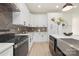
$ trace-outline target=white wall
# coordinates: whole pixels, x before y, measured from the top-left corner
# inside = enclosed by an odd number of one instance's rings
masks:
[[[51,20],[54,16],[55,18],[62,17],[62,13],[48,13],[48,33],[52,35],[53,34],[62,34],[62,27],[59,31],[58,26],[55,22],[51,21]]]
[[[66,21],[68,25],[64,30],[69,32],[73,32],[73,35],[79,35],[79,7],[75,8],[74,8],[71,10],[63,13],[63,16],[65,20],[65,23]],[[69,29],[66,29],[67,28]]]
[[[77,8],[73,10],[73,14],[72,23],[72,30],[74,34],[75,35],[79,35],[79,8]]]
[[[79,7],[77,8],[73,8],[72,10],[64,12],[62,12],[62,16],[66,25],[67,26],[63,27],[63,32],[73,32],[74,34],[72,35],[79,35]]]
[[[59,26],[59,34],[63,33],[63,32],[72,32],[72,28],[73,26],[72,26],[72,20],[73,20],[73,10],[70,11],[67,11],[67,12],[61,12],[61,13],[57,13],[57,12],[55,13],[56,12],[48,13],[48,30],[50,34],[58,34],[57,32],[58,32],[57,29],[58,28],[58,25],[57,24],[51,21],[51,18],[56,17],[57,18],[57,17],[62,17],[64,21],[64,23],[67,24],[63,27],[62,26]],[[76,13],[75,13],[76,14]],[[78,18],[78,17],[77,18]],[[73,21],[74,22],[74,21]],[[77,22],[78,22],[78,21]],[[75,24],[75,23],[74,23]],[[74,30],[75,30],[75,29]]]
[[[63,29],[64,29],[64,32],[72,32],[72,17],[73,13],[72,15],[72,10],[64,12],[63,13],[63,18],[66,25],[65,25]]]
[[[79,35],[79,7],[75,8],[74,8],[71,10],[63,13],[63,17],[64,17],[66,23],[67,21],[68,25],[64,30],[69,32],[73,32],[73,35]],[[67,28],[69,29],[66,29]]]

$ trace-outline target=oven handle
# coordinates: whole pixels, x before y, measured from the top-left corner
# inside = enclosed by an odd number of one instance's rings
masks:
[[[14,45],[14,47],[15,49],[19,47],[21,45],[27,41],[29,40],[27,39],[28,40],[23,40],[23,41],[19,43]]]

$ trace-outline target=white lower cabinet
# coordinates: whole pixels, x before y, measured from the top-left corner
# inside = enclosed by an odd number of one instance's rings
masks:
[[[29,52],[34,42],[48,42],[48,36],[47,32],[30,32],[29,35]]]
[[[47,32],[34,32],[33,38],[33,42],[47,42],[48,41],[48,37]]]
[[[7,49],[1,53],[0,52],[0,56],[13,56],[13,46]]]

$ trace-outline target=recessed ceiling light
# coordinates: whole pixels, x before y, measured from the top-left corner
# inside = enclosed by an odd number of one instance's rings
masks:
[[[57,8],[59,8],[58,4],[56,7]]]
[[[36,7],[41,8],[41,6],[39,5]]]

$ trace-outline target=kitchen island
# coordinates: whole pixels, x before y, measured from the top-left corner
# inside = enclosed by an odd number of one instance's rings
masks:
[[[70,36],[60,35],[52,35],[52,34],[50,35],[58,39],[61,38],[72,38],[78,40],[79,40],[79,35],[74,35]]]
[[[79,40],[78,40],[71,38],[59,38],[61,39],[57,40],[57,46],[65,55],[70,56],[79,56]]]
[[[66,36],[62,35],[64,36],[60,35],[62,36],[58,35],[50,35],[53,36],[55,39],[56,37],[57,43],[57,47],[61,53],[64,53],[64,55],[71,56],[78,56],[79,54],[79,42],[78,44],[79,40],[79,36],[78,35],[72,36]],[[59,51],[55,52],[58,53],[58,52]]]
[[[13,47],[14,43],[0,43],[0,56],[13,56]]]

